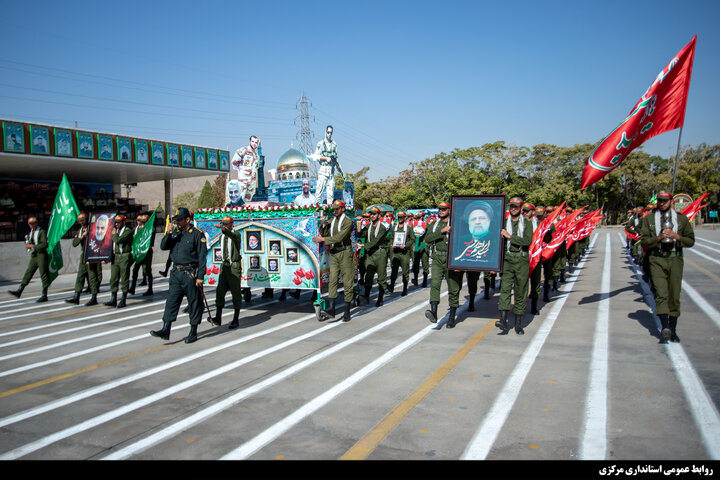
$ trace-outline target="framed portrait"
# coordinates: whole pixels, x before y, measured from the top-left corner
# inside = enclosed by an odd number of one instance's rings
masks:
[[[58,156],[70,157],[73,155],[72,146],[72,134],[70,130],[54,128],[54,143],[55,155]]]
[[[31,126],[29,127],[31,142],[31,153],[35,154],[48,155],[49,153],[49,130],[47,127]]]
[[[219,160],[220,170],[225,171],[229,171],[229,152],[225,151],[220,151],[219,154]]]
[[[164,148],[164,144],[159,142],[151,142],[152,158],[152,165],[165,165]]]
[[[118,156],[118,160],[128,162],[132,160],[132,146],[130,138],[118,137],[116,139],[117,144]]]
[[[248,270],[253,271],[258,271],[262,270],[260,261],[261,257],[258,255],[253,255],[249,257],[249,261]]]
[[[148,153],[149,149],[148,141],[144,140],[134,139],[135,149],[135,163],[149,164],[149,157]]]
[[[210,169],[217,169],[218,167],[218,153],[216,150],[208,149],[207,152],[207,168]]]
[[[113,145],[112,136],[109,135],[97,134],[98,158],[105,160],[114,160],[113,149]]]
[[[267,272],[270,273],[280,273],[280,259],[271,257],[267,259]]]
[[[179,146],[174,144],[166,144],[167,162],[168,166],[176,166],[174,167],[180,166]]]
[[[465,195],[452,197],[451,204],[450,224],[452,228],[450,233],[447,265],[449,269],[468,271],[498,271],[502,270],[503,252],[503,240],[500,232],[504,228],[506,195]]]
[[[195,148],[195,168],[200,168],[205,169],[206,167],[206,160],[205,149],[203,148]]]
[[[25,151],[24,134],[24,128],[22,124],[20,124],[9,122],[2,122],[3,129],[4,147],[5,152],[11,152],[22,153]]]
[[[268,256],[282,257],[283,255],[282,241],[278,239],[268,239]]]
[[[213,247],[213,263],[222,263],[223,261],[223,257],[222,248],[218,247]]]
[[[80,132],[76,132],[77,144],[77,148],[78,158],[95,158],[94,145],[94,141],[92,133]]]
[[[112,254],[112,249],[113,245],[112,240],[113,219],[115,215],[115,211],[108,211],[104,212],[98,212],[92,213],[89,219],[89,227],[87,241],[83,256],[84,262],[95,263],[105,263],[110,262]]]
[[[192,168],[193,166],[193,154],[192,147],[187,146],[183,145],[181,148],[182,156],[182,166]]]
[[[244,233],[245,233],[244,249],[246,253],[264,253],[263,231],[259,229],[245,229]]]
[[[299,253],[299,249],[296,247],[286,247],[285,262],[287,264],[300,264]]]
[[[396,231],[398,232],[394,232],[392,247],[399,247],[401,248],[405,246],[406,240],[406,232],[402,231]]]

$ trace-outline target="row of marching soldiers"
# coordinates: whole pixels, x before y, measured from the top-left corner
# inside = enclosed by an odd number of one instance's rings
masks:
[[[661,336],[663,341],[681,342],[677,332],[677,324],[680,313],[680,297],[684,264],[683,249],[694,246],[695,238],[692,219],[700,208],[696,208],[692,213],[687,212],[690,218],[683,213],[675,211],[673,204],[673,195],[665,190],[657,194],[657,204],[648,204],[645,208],[637,207],[629,211],[625,229],[627,240],[626,247],[634,262],[641,267],[643,280],[650,283],[650,287],[655,299],[655,312],[661,322]]]
[[[358,258],[360,279],[357,296],[348,288],[345,292],[345,311],[343,320],[350,320],[351,305],[368,305],[376,276],[378,292],[376,306],[383,306],[386,292],[394,293],[398,279],[402,280],[401,296],[407,295],[411,276],[413,285],[419,285],[420,266],[423,274],[422,287],[426,287],[430,276],[430,307],[424,314],[433,323],[437,323],[442,279],[446,280],[449,299],[449,313],[446,328],[455,328],[463,275],[467,273],[469,300],[468,311],[474,311],[480,272],[448,270],[447,255],[450,230],[449,220],[451,206],[446,202],[440,202],[437,217],[425,218],[422,212],[413,215],[403,211],[397,212],[397,221],[393,221],[392,215],[372,206],[357,223],[358,239],[355,254]],[[531,313],[537,316],[540,293],[542,288],[544,302],[550,302],[550,292],[558,290],[559,283],[565,283],[565,272],[576,265],[587,248],[591,229],[587,229],[566,249],[565,237],[556,245],[552,255],[538,263],[538,267],[531,270],[530,255],[534,232],[546,217],[552,215],[553,219],[544,227],[547,231],[539,243],[541,248],[555,237],[555,224],[566,216],[581,219],[580,213],[569,207],[553,214],[554,207],[536,207],[516,197],[510,200],[506,224],[501,233],[503,237],[504,258],[501,272],[483,272],[484,298],[489,299],[497,284],[497,277],[501,276],[499,301],[500,319],[496,324],[505,335],[512,328],[520,335],[524,334],[523,318],[526,308],[527,298],[531,298]],[[337,293],[337,278],[341,267],[334,268],[333,257],[350,248],[349,235],[346,247],[336,246],[340,237],[331,233],[331,237],[318,237],[316,241],[326,241],[330,244],[331,260],[330,283],[327,306],[321,319],[334,318]],[[336,219],[344,207],[337,201],[334,205]],[[348,272],[342,283],[349,286],[351,267],[345,267]],[[508,316],[511,309],[514,314],[514,326],[510,326]],[[390,264],[390,279],[387,278],[387,265]],[[563,233],[568,236],[575,231],[568,230]],[[397,231],[405,234],[396,236]],[[346,256],[351,259],[349,251]]]

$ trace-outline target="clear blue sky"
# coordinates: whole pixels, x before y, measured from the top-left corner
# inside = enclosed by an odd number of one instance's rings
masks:
[[[259,135],[269,166],[292,145],[297,146],[296,103],[304,91],[312,103],[314,141],[321,139],[326,124],[333,124],[342,167],[350,173],[369,165],[371,180],[393,176],[413,162],[441,153],[500,140],[524,146],[547,143],[566,146],[597,142],[621,122],[658,73],[696,33],[698,37],[682,145],[720,144],[720,27],[720,1],[441,1],[203,1],[52,1],[2,0],[0,22],[0,117],[81,128],[234,150],[245,145],[250,134]],[[678,130],[653,138],[644,145],[645,151],[669,157],[675,154]]]

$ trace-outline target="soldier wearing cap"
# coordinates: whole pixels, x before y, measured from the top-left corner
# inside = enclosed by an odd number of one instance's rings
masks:
[[[345,214],[345,203],[336,199],[332,204],[334,216],[331,222],[323,221],[320,230],[320,235],[311,239],[316,243],[325,243],[325,248],[330,252],[330,274],[328,290],[329,307],[321,312],[321,320],[335,317],[335,306],[338,293],[339,275],[342,275],[343,286],[344,290],[345,310],[343,321],[350,321],[350,311],[354,294],[354,256],[351,239],[353,224],[352,220]]]
[[[358,297],[358,303],[368,304],[373,281],[376,273],[379,293],[376,306],[383,305],[384,294],[386,286],[388,255],[387,249],[388,237],[388,228],[380,219],[381,211],[376,207],[372,207],[369,212],[370,214],[370,223],[357,235],[365,241],[358,243],[356,248],[363,251],[362,255],[365,259],[365,278],[360,280],[364,285],[364,295]]]
[[[523,202],[520,198],[514,197],[509,202],[509,210],[510,214],[507,218],[505,227],[501,231],[501,236],[505,238],[501,289],[498,306],[502,318],[494,324],[506,334],[510,328],[507,318],[508,313],[511,308],[511,298],[514,292],[514,304],[512,308],[515,316],[514,325],[516,333],[520,335],[525,334],[522,325],[522,320],[525,310],[528,293],[529,273],[529,249],[532,239],[532,223],[521,215],[521,209]]]
[[[111,260],[111,277],[110,279],[111,299],[107,302],[103,305],[119,308],[126,307],[126,301],[129,289],[129,284],[131,261],[131,254],[133,234],[132,230],[125,225],[126,216],[118,214],[114,218],[114,226],[112,232],[113,249]],[[122,297],[120,301],[117,300],[118,290],[122,290]]]
[[[543,273],[543,302],[550,302],[549,293],[551,290],[551,285],[553,269],[553,259],[552,257],[546,260],[540,260],[541,264],[536,267],[537,269],[541,266]],[[548,206],[542,210],[542,215],[540,215],[540,206],[535,210],[539,221],[542,221],[545,217],[550,215],[554,210],[554,206]],[[551,241],[552,237],[556,230],[554,222],[547,231],[545,239],[543,239],[544,243],[548,243]]]
[[[177,209],[172,219],[175,227],[168,225],[160,245],[161,250],[169,250],[173,265],[170,275],[168,295],[163,316],[163,326],[161,330],[149,332],[154,336],[165,340],[169,339],[172,324],[176,319],[184,296],[188,299],[190,331],[184,343],[191,343],[197,341],[197,328],[201,321],[203,308],[201,289],[203,285],[207,259],[207,243],[205,235],[191,224],[191,217],[188,209],[182,207]]]
[[[450,311],[447,323],[447,328],[453,328],[456,323],[456,311],[459,306],[459,296],[463,271],[447,270],[447,258],[449,235],[451,228],[449,224],[450,206],[447,202],[439,202],[438,207],[438,220],[428,226],[425,240],[431,251],[431,268],[430,309],[425,312],[426,319],[435,324],[438,318],[437,312],[439,303],[442,280],[446,279]]]
[[[241,285],[242,275],[242,259],[241,255],[242,235],[233,231],[233,218],[226,216],[215,226],[221,230],[220,241],[222,260],[216,291],[216,314],[212,324],[221,326],[222,311],[225,303],[225,297],[228,289],[231,293],[234,310],[234,316],[229,326],[229,330],[239,327],[239,315],[242,304],[242,289]]]
[[[423,277],[422,288],[427,287],[427,279],[429,268],[429,261],[428,248],[425,239],[427,224],[424,218],[425,213],[421,211],[414,214],[414,221],[411,223],[415,237],[415,242],[413,256],[413,265],[412,267],[413,277],[412,281],[413,285],[418,285],[418,278],[420,266],[422,265],[423,271]]]
[[[643,260],[643,250],[642,245],[640,241],[635,241],[631,250],[631,254],[636,264],[641,265]],[[633,231],[639,235],[640,233],[640,228],[643,217],[643,209],[640,207],[636,207],[634,210],[634,217],[632,223],[633,227]]]
[[[553,279],[552,290],[558,290],[558,282],[565,283],[565,272],[567,265],[567,252],[566,243],[563,241],[552,257],[552,277]],[[565,211],[567,215],[573,211],[572,207],[567,207]],[[555,223],[561,219],[562,212],[556,218]]]
[[[393,294],[396,279],[400,268],[402,268],[403,288],[401,296],[406,296],[410,275],[409,269],[411,253],[415,244],[415,237],[412,226],[406,222],[408,215],[405,211],[401,211],[397,213],[398,223],[391,229],[390,236],[393,242],[396,235],[402,231],[405,240],[402,246],[392,246],[391,277],[388,286],[388,290]]]
[[[147,279],[148,288],[146,292],[143,293],[143,296],[149,296],[153,295],[153,282],[152,271],[153,247],[155,240],[155,232],[153,228],[150,240],[150,246],[146,254],[140,262],[135,262],[132,269],[132,279],[129,291],[130,294],[134,295],[137,283],[138,274],[141,268],[143,272],[143,280]],[[149,218],[147,215],[141,215],[136,218],[137,224],[133,234],[133,239],[142,230]]]
[[[533,270],[529,277],[530,285],[529,295],[531,302],[531,315],[538,315],[538,301],[541,289],[542,269],[538,264]],[[536,216],[536,209],[534,205],[530,203],[525,203],[522,207],[522,216],[532,224],[532,233],[538,228],[540,220]]]
[[[71,299],[66,299],[66,303],[79,304],[79,299],[82,292],[85,280],[87,280],[91,294],[91,298],[89,302],[84,305],[88,306],[97,305],[97,295],[99,291],[101,263],[84,263],[84,253],[87,241],[89,229],[88,224],[88,218],[86,214],[82,213],[77,216],[77,218],[80,228],[73,238],[72,245],[74,247],[82,246],[75,285],[74,295]]]
[[[8,292],[19,299],[24,289],[29,283],[36,271],[39,269],[42,287],[42,293],[37,302],[48,302],[47,291],[50,284],[49,271],[49,262],[47,234],[39,225],[36,217],[31,217],[27,220],[30,231],[26,236],[25,246],[26,250],[30,255],[29,263],[18,290]]]
[[[365,264],[365,257],[362,250],[358,256],[358,270],[360,279],[364,279],[366,269]],[[364,212],[361,219],[356,226],[356,232],[362,232],[365,227],[370,223],[370,216],[369,212]],[[362,237],[358,237],[358,241],[362,243],[365,241]]]
[[[673,208],[672,194],[663,190],[657,196],[657,211],[645,216],[641,222],[640,231],[642,245],[646,247],[649,258],[649,269],[655,293],[655,313],[660,319],[662,327],[661,333],[663,340],[677,342],[681,341],[677,335],[677,321],[680,314],[680,296],[684,264],[683,255],[683,247],[693,247],[695,240],[694,231],[691,223],[687,217]]]

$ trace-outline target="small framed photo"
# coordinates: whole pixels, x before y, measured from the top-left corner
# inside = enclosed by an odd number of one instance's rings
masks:
[[[258,255],[253,255],[249,257],[249,261],[248,270],[253,271],[260,271],[261,269],[261,265],[260,261],[261,257]]]
[[[80,132],[76,132],[78,153],[78,158],[91,158],[91,159],[95,157],[94,148],[94,142],[93,137],[91,133]]]
[[[186,146],[184,144],[181,148],[182,154],[182,166],[192,168],[193,166],[193,154],[192,147]]]
[[[287,249],[286,247],[285,263],[288,264],[298,264],[300,263],[299,256],[299,249],[296,247],[288,247]]]
[[[159,142],[151,142],[152,154],[152,165],[165,165],[164,148],[164,144]]]
[[[72,148],[72,134],[70,130],[54,128],[54,140],[55,154],[56,156],[71,157],[73,153]]]
[[[203,148],[195,148],[195,168],[200,168],[205,169],[206,167],[206,162],[205,149]]]
[[[22,153],[25,151],[24,134],[24,130],[23,125],[10,122],[3,122],[4,151],[9,152]]]
[[[135,163],[149,164],[148,148],[149,150],[148,140],[142,140],[134,139],[135,147]]]
[[[208,149],[207,152],[207,168],[210,169],[217,169],[218,167],[218,153],[216,150]]]
[[[263,231],[258,229],[246,229],[245,234],[244,251],[250,253],[264,253],[263,235]]]
[[[117,137],[116,142],[117,140],[118,160],[128,162],[132,160],[132,148],[131,139],[122,137]]]
[[[268,273],[280,273],[280,260],[277,258],[272,258],[272,257],[267,259],[267,269]]]
[[[30,132],[31,144],[31,153],[36,154],[49,155],[49,130],[47,127],[31,126],[29,128]]]
[[[213,263],[222,263],[223,261],[223,257],[222,248],[218,247],[213,247]]]
[[[394,233],[392,247],[399,247],[401,248],[405,246],[406,240],[406,232],[402,231],[398,231]]]
[[[282,241],[274,239],[270,239],[268,242],[268,256],[283,257]]]
[[[113,150],[113,146],[112,137],[108,135],[97,134],[98,156],[100,159],[107,160],[114,160]]]
[[[219,154],[220,170],[225,171],[229,171],[229,152],[225,151],[220,151]]]
[[[166,144],[167,156],[167,161],[168,165],[176,167],[180,166],[179,153],[179,146],[174,144]]]

